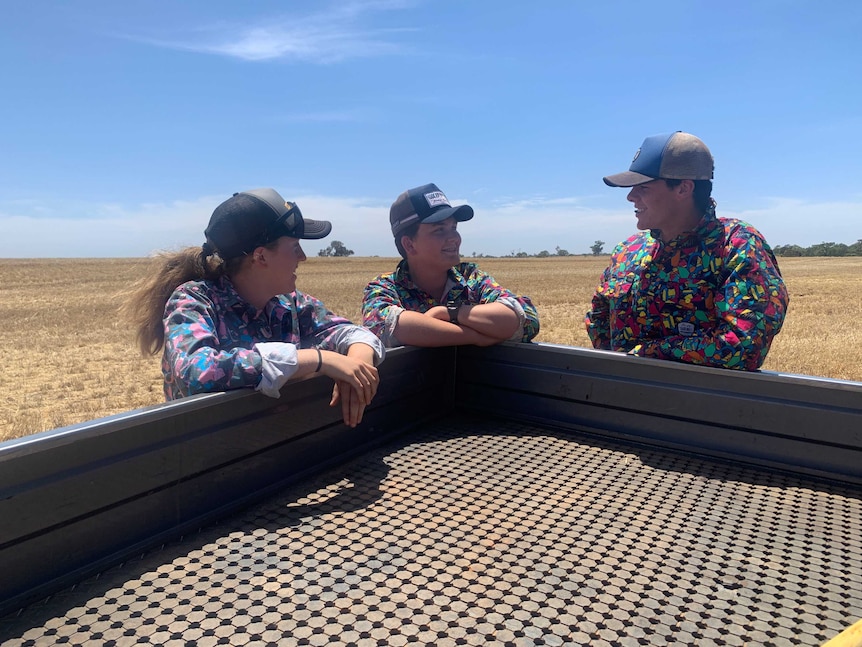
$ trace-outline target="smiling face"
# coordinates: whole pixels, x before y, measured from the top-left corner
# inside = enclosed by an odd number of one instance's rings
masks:
[[[420,225],[415,237],[402,239],[409,263],[411,267],[423,267],[429,269],[447,270],[460,262],[460,249],[461,237],[457,230],[457,221],[451,217],[440,222]]]
[[[663,180],[654,180],[654,181],[632,187],[626,199],[634,204],[637,221],[637,226],[639,230],[656,229],[664,230],[674,217],[674,202],[671,190]]]
[[[278,239],[274,250],[267,254],[267,261],[272,272],[273,283],[278,294],[288,294],[296,291],[296,272],[299,263],[305,261],[307,257],[302,249],[299,239],[283,236]]]

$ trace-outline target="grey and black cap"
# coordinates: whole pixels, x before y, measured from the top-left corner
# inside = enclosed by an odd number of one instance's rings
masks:
[[[446,196],[434,183],[410,189],[402,193],[390,207],[390,223],[393,236],[397,238],[404,231],[415,224],[439,222],[453,216],[457,222],[469,220],[475,215],[471,206],[465,205],[453,207]]]
[[[651,136],[646,138],[636,153],[628,171],[604,177],[605,185],[616,187],[631,187],[658,179],[676,179],[709,180],[713,178],[714,160],[707,146],[696,136],[680,131],[674,133]]]
[[[267,244],[283,236],[301,239],[319,239],[328,235],[332,228],[330,222],[305,219],[295,203],[285,201],[276,191],[270,188],[260,188],[236,193],[218,206],[214,211],[205,232],[207,244],[225,260],[247,254],[259,246]]]

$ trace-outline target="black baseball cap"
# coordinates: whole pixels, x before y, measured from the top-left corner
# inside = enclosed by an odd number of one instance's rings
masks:
[[[414,224],[419,223],[433,223],[442,221],[452,216],[459,222],[471,219],[474,214],[472,207],[468,205],[452,206],[446,196],[434,183],[410,189],[402,193],[390,207],[390,223],[393,235],[397,238],[400,233]]]
[[[256,248],[284,236],[300,239],[319,239],[329,235],[332,227],[330,222],[305,219],[295,203],[286,201],[271,187],[238,192],[215,208],[205,232],[206,240],[218,253],[221,258],[226,260],[249,253]]]

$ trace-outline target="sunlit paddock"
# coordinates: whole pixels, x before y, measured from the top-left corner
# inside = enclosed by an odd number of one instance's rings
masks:
[[[3,350],[4,377],[0,389],[3,404],[0,416],[0,439],[9,439],[157,403],[163,400],[158,357],[141,358],[134,344],[132,332],[118,314],[122,290],[150,268],[150,259],[0,259],[0,346]],[[769,370],[862,381],[862,333],[856,321],[862,309],[862,257],[844,258],[783,258],[779,260],[791,293],[791,307],[783,332],[777,337],[764,368]],[[607,256],[507,259],[481,259],[480,264],[506,286],[531,297],[541,313],[541,333],[536,340],[576,346],[589,346],[582,319]],[[395,258],[312,258],[300,266],[298,288],[322,299],[329,308],[358,322],[362,288],[371,277],[395,267]]]

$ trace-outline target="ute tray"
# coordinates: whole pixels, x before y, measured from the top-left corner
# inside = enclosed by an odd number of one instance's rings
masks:
[[[862,616],[862,493],[858,487],[785,472],[531,424],[454,411],[336,467],[288,487],[262,503],[121,564],[0,620],[1,645],[350,645],[374,647],[393,645],[819,645]]]

